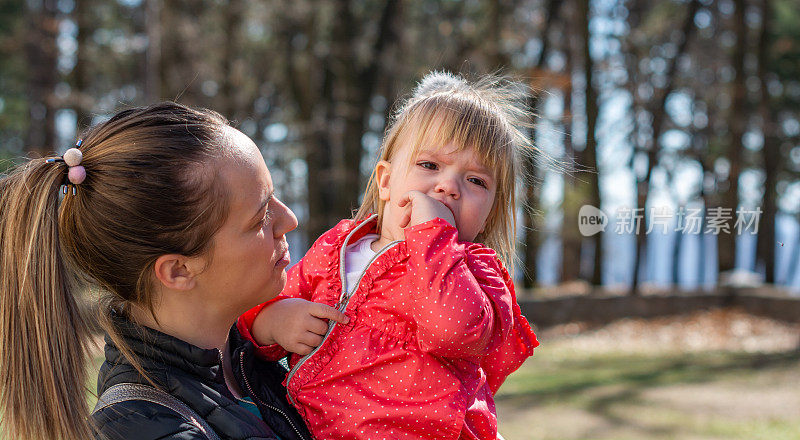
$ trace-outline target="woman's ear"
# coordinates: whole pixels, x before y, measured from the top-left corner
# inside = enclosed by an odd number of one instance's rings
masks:
[[[188,291],[195,287],[197,271],[195,269],[194,259],[178,254],[167,254],[159,257],[154,264],[154,273],[156,277],[164,287],[175,290],[184,291]]]
[[[388,201],[390,193],[389,188],[390,173],[391,169],[391,165],[388,161],[382,160],[376,164],[375,173],[376,181],[379,193],[379,198],[384,201]]]

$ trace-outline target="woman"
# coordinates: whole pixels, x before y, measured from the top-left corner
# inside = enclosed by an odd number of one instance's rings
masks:
[[[56,160],[33,159],[0,181],[0,398],[0,415],[7,438],[42,439],[205,439],[202,423],[193,423],[173,409],[145,400],[127,400],[102,408],[89,417],[84,388],[89,330],[74,296],[88,284],[101,287],[101,321],[106,334],[105,358],[98,380],[98,397],[112,385],[134,383],[157,387],[190,408],[222,439],[311,439],[301,419],[285,399],[286,392],[280,383],[286,371],[280,365],[255,359],[252,345],[242,339],[233,324],[239,314],[279,293],[284,285],[289,257],[285,234],[298,225],[293,213],[274,196],[270,175],[259,151],[248,137],[231,127],[219,114],[166,102],[151,107],[126,110],[87,132],[75,150]],[[58,201],[61,184],[67,184],[63,201]],[[320,312],[337,319],[334,308]]]

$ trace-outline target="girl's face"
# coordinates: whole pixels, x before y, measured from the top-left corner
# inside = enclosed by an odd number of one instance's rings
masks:
[[[286,268],[289,263],[288,245],[285,234],[297,227],[297,221],[291,210],[275,197],[273,185],[270,174],[259,150],[247,136],[232,128],[227,128],[227,135],[235,152],[235,159],[224,159],[225,163],[221,166],[219,183],[227,186],[230,197],[230,207],[226,221],[214,237],[208,264],[199,276],[198,281],[209,296],[209,301],[217,301],[228,312],[236,316],[259,303],[272,298],[281,292],[286,282]]]
[[[404,236],[399,225],[404,208],[400,208],[397,204],[403,195],[412,190],[419,191],[443,203],[453,214],[459,234],[459,241],[473,241],[483,230],[493,205],[496,191],[496,182],[493,174],[482,162],[473,149],[466,149],[459,151],[455,145],[449,144],[442,147],[430,146],[421,146],[417,157],[411,157],[412,149],[408,142],[403,142],[390,162],[384,161],[379,162],[376,168],[376,179],[379,189],[379,197],[385,202],[382,225],[382,235],[392,240],[401,240]]]

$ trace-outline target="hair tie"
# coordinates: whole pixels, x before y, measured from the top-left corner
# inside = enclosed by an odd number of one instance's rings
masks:
[[[68,178],[71,183],[76,185],[80,184],[85,180],[86,174],[85,168],[80,165],[83,157],[82,152],[76,148],[70,148],[63,155],[64,162],[69,166],[68,174]]]
[[[69,167],[67,175],[69,182],[73,185],[80,185],[86,178],[86,171],[84,167],[80,165],[82,161],[83,156],[82,152],[78,149],[82,144],[82,139],[80,139],[73,148],[67,150],[62,157],[47,159],[46,163],[64,162]],[[67,192],[67,184],[62,188],[65,195]],[[72,187],[73,196],[76,192],[75,187]]]

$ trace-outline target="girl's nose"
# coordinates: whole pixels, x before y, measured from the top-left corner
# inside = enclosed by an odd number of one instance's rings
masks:
[[[443,176],[437,183],[434,189],[434,193],[440,193],[458,200],[459,196],[458,184],[454,178],[450,177]]]
[[[275,209],[275,213],[276,217],[273,229],[274,235],[276,238],[281,237],[298,226],[298,222],[296,217],[292,211],[283,202],[276,198],[273,200],[278,203]]]

